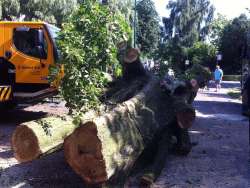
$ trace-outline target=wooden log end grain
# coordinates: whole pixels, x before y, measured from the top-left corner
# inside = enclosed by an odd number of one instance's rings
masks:
[[[21,125],[17,127],[12,136],[12,147],[14,151],[14,155],[16,159],[20,162],[27,162],[36,159],[41,153],[40,148],[38,143],[38,139],[37,137],[32,130],[28,126],[24,125]]]
[[[64,148],[65,158],[68,163],[74,170],[84,181],[85,183],[90,184],[99,184],[103,182],[107,181],[108,178],[105,167],[105,163],[101,152],[102,148],[101,142],[97,135],[97,130],[96,125],[92,122],[87,122],[82,126],[78,127],[70,136],[65,139],[64,144]]]
[[[146,76],[146,72],[140,60],[140,54],[139,50],[134,48],[131,48],[126,51],[124,58],[122,62],[123,74],[123,79],[127,81],[135,80],[138,77]]]
[[[194,108],[190,105],[184,103],[182,104],[177,104],[179,105],[176,110],[176,116],[178,124],[181,128],[185,128],[186,129],[190,128],[192,126],[196,116]]]
[[[124,62],[127,63],[133,63],[139,58],[140,54],[139,50],[135,48],[130,48],[127,52],[124,58]]]
[[[52,116],[41,119],[38,122],[37,120],[24,123],[18,126],[15,130],[12,135],[11,142],[14,153],[15,158],[20,162],[27,162],[56,151],[60,149],[62,146],[64,139],[65,138],[72,133],[77,126],[73,123],[73,119],[70,117],[54,117]]]

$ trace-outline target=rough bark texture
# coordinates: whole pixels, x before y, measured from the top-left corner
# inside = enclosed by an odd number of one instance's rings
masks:
[[[164,128],[165,125],[175,120],[175,112],[171,106],[172,102],[167,95],[163,93],[159,86],[159,83],[156,79],[152,78],[144,88],[142,91],[129,100],[115,107],[112,111],[94,119],[87,123],[82,125],[74,131],[74,133],[65,139],[64,146],[65,157],[70,166],[74,169],[76,173],[82,177],[84,181],[90,184],[97,184],[105,182],[111,178],[128,172],[144,149],[147,144],[151,142],[156,132]]]
[[[14,153],[15,158],[20,162],[24,162],[31,161],[37,158],[47,154],[51,153],[60,149],[63,145],[64,139],[72,133],[79,125],[73,124],[73,120],[70,116],[62,117],[55,117],[46,117],[40,120],[32,121],[22,124],[17,127],[12,135],[11,143]],[[98,115],[93,111],[88,111],[81,119],[82,123],[89,121]]]
[[[145,76],[146,74],[145,70],[140,60],[140,55],[139,50],[134,48],[131,48],[126,51],[122,62],[123,74],[123,79],[127,80],[128,81],[136,79],[134,78]]]
[[[37,121],[32,121],[21,125],[16,128],[12,136],[12,147],[14,151],[14,155],[16,159],[20,162],[25,162],[33,160],[37,158],[42,155],[50,153],[60,148],[63,144],[64,138],[71,134],[76,127],[72,122],[72,119],[68,117],[63,119],[59,117],[48,117]]]

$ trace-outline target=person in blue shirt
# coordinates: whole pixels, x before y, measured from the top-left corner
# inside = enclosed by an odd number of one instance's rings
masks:
[[[214,73],[214,77],[216,88],[216,92],[220,90],[221,86],[222,76],[223,78],[223,73],[222,68],[221,70],[219,64],[218,66],[217,64],[216,69]]]

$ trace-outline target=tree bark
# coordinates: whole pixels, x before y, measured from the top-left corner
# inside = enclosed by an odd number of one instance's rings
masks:
[[[20,162],[25,162],[33,160],[37,158],[42,155],[50,153],[56,150],[62,146],[64,138],[71,134],[76,127],[72,122],[72,119],[63,119],[56,117],[48,117],[38,121],[34,121],[28,122],[17,127],[14,132],[12,136],[12,147],[14,151],[14,155],[16,159]]]
[[[147,85],[137,95],[114,108],[113,110],[82,125],[73,132],[70,136],[65,139],[64,146],[65,159],[78,175],[88,184],[101,184],[122,174],[127,174],[137,159],[144,149],[152,140],[155,134],[165,127],[167,125],[176,120],[175,109],[173,106],[173,98],[162,92],[159,82],[155,79],[151,78]]]
[[[133,80],[138,77],[141,77],[146,75],[146,72],[141,62],[140,58],[140,54],[139,50],[134,48],[131,48],[127,50],[124,56],[122,63],[123,75],[123,79],[127,80],[128,81]]]
[[[12,135],[11,142],[14,153],[15,158],[20,162],[26,162],[31,161],[40,157],[61,149],[63,145],[64,139],[72,133],[79,125],[73,123],[73,119],[69,116],[63,117],[55,117],[46,117],[40,120],[36,121],[32,121],[22,124],[17,127]],[[92,119],[97,113],[90,111],[81,118],[83,123]]]

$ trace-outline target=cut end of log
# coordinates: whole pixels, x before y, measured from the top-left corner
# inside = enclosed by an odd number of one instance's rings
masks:
[[[21,126],[17,127],[12,136],[12,147],[14,151],[14,155],[16,159],[20,162],[27,162],[36,159],[40,154],[41,153],[40,150],[37,137],[36,136],[32,130],[28,127],[24,125],[19,125]]]
[[[132,63],[136,61],[138,59],[140,54],[138,49],[132,48],[128,50],[124,58],[124,62],[127,63]]]
[[[176,113],[177,121],[179,126],[184,129],[187,129],[191,127],[195,119],[195,110],[191,108],[187,108],[189,107],[185,108],[184,108],[180,111]]]
[[[73,134],[66,138],[64,142],[64,151],[66,160],[76,173],[81,176],[84,181],[88,184],[100,184],[108,180],[105,164],[101,150],[102,148],[101,142],[97,135],[97,129],[95,124],[91,122],[88,122],[76,129]]]
[[[186,103],[185,102],[180,100],[181,101],[177,101],[174,103],[176,114],[177,122],[180,128],[187,129],[191,127],[195,119],[195,115],[196,116],[194,108],[190,105]]]

